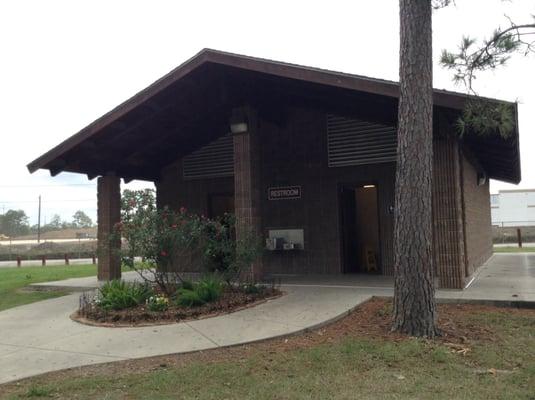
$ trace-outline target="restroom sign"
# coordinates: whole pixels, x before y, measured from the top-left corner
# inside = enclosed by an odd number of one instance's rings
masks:
[[[301,199],[301,186],[286,186],[282,187],[272,187],[268,188],[268,200],[278,200]]]

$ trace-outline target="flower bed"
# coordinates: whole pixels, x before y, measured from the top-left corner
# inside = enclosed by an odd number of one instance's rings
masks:
[[[221,284],[219,293],[205,293],[203,298],[198,298],[194,293],[204,291],[202,282],[194,284],[186,283],[186,288],[180,286],[175,297],[170,298],[145,285],[138,284],[114,283],[114,288],[106,287],[103,292],[110,297],[104,297],[102,289],[95,295],[91,296],[85,294],[80,298],[80,309],[71,316],[74,320],[91,325],[112,326],[136,326],[166,324],[187,320],[204,318],[232,312],[258,304],[264,301],[278,297],[283,294],[280,290],[272,286],[253,285],[233,286]],[[189,288],[200,288],[195,291]]]

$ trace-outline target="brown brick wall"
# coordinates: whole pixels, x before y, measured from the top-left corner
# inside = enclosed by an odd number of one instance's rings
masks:
[[[394,181],[394,163],[378,164],[354,167],[328,168],[327,151],[326,116],[324,112],[307,109],[294,108],[288,111],[287,123],[281,126],[265,122],[261,126],[262,148],[262,216],[264,232],[271,228],[304,228],[305,251],[292,252],[269,252],[264,258],[264,270],[275,273],[340,273],[342,269],[340,231],[339,188],[341,184],[351,184],[374,183],[378,185],[378,191],[382,253],[382,268],[385,273],[392,273],[392,216],[389,212],[389,208],[392,204]],[[295,200],[284,200],[268,201],[267,196],[268,187],[301,185],[303,198]]]
[[[492,254],[492,239],[491,216],[489,186],[488,180],[483,186],[477,186],[477,171],[467,158],[463,156],[462,161],[463,192],[466,240],[466,276],[468,277],[474,273],[477,268],[487,261]]]
[[[208,214],[208,200],[210,194],[234,193],[234,177],[206,179],[184,180],[182,173],[182,161],[179,160],[166,168],[162,172],[162,179],[156,183],[157,201],[159,207],[167,206],[174,210],[178,210],[182,206],[186,207],[190,212],[206,215]]]
[[[393,275],[393,217],[389,209],[393,204],[395,165],[390,163],[337,168],[328,168],[327,157],[326,112],[311,109],[293,108],[286,110],[285,123],[277,124],[260,119],[258,123],[258,134],[261,141],[258,152],[258,182],[261,229],[265,237],[269,228],[304,228],[305,250],[289,252],[265,252],[262,262],[265,273],[342,273],[341,229],[340,225],[339,190],[342,184],[354,184],[375,183],[378,187],[379,217],[381,241],[381,253],[379,263],[383,274]],[[435,154],[433,196],[435,264],[440,287],[461,288],[465,278],[465,264],[464,229],[462,209],[461,166],[457,141],[446,133],[449,128],[445,123],[439,130],[434,146]],[[177,161],[162,172],[162,181],[157,184],[158,202],[161,207],[166,204],[175,209],[184,206],[194,212],[208,214],[208,196],[213,193],[234,193],[235,182],[233,178],[182,180],[181,162]],[[267,197],[268,187],[300,185],[302,189],[302,199],[269,201]],[[482,251],[477,256],[472,249],[469,257],[485,258]],[[469,219],[475,214],[471,210]]]
[[[457,140],[447,133],[447,126],[441,125],[434,141],[433,213],[435,269],[440,287],[449,288],[462,288],[464,283],[464,249],[461,190],[461,176],[458,145]]]
[[[259,188],[262,231],[265,236],[269,228],[304,228],[305,250],[292,252],[266,252],[263,258],[263,268],[266,273],[341,273],[340,221],[338,202],[339,185],[343,183],[377,183],[378,191],[382,256],[381,262],[384,273],[392,275],[392,217],[388,208],[393,205],[394,163],[354,167],[327,168],[327,155],[326,116],[325,112],[295,108],[289,110],[285,124],[279,125],[260,120],[258,126],[258,132],[261,139],[259,172],[260,178]],[[162,179],[157,185],[158,206],[167,205],[174,209],[184,206],[194,212],[208,214],[208,196],[212,193],[234,193],[234,178],[182,180],[181,160],[162,171]],[[269,201],[266,194],[270,186],[298,185],[302,187],[302,198],[297,200],[285,200]]]

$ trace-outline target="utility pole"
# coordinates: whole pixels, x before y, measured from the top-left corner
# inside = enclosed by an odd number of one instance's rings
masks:
[[[41,219],[41,195],[39,195],[38,212],[38,222],[37,233],[37,237],[38,245],[40,242],[40,237]]]

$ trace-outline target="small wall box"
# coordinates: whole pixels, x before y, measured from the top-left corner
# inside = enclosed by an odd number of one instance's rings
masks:
[[[276,250],[284,250],[288,251],[295,250],[304,250],[304,233],[303,229],[268,229],[268,237],[266,240],[266,248],[273,251]]]

